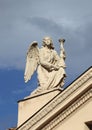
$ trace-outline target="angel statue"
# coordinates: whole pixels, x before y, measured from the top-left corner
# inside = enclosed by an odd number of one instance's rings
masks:
[[[33,41],[29,47],[27,54],[26,63],[25,71],[24,76],[25,82],[28,82],[31,78],[31,77],[36,70],[37,70],[38,78],[38,85],[37,89],[32,92],[36,94],[37,94],[46,90],[49,90],[55,88],[63,88],[64,82],[66,76],[65,69],[66,68],[65,61],[66,56],[65,51],[63,46],[64,46],[65,39],[59,39],[60,45],[60,57],[57,53],[54,48],[52,38],[48,37],[44,37],[42,43],[42,47],[40,48],[38,48],[38,44],[37,41]]]

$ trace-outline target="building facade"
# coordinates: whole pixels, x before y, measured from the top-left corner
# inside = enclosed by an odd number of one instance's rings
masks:
[[[82,74],[63,91],[59,89],[55,89],[48,91],[46,91],[40,94],[34,96],[28,97],[18,102],[18,122],[17,129],[15,130],[92,130],[92,67],[91,67]]]

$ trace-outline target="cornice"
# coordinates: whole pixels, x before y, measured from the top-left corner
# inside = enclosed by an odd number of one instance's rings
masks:
[[[43,126],[45,127],[40,130],[51,130],[55,128],[55,126],[56,126],[69,116],[71,114],[82,105],[90,99],[92,98],[92,88],[81,97],[70,106],[62,112],[57,116],[55,116],[57,117],[53,119],[50,123],[45,126]]]
[[[80,77],[67,88],[61,93],[52,101],[48,104],[40,111],[37,114],[30,118],[22,125],[18,128],[16,129],[19,130],[34,130],[34,126],[37,125],[38,122],[44,119],[45,116],[47,115],[56,108],[63,102],[71,95],[75,92],[81,87],[79,86],[83,86],[86,82],[89,82],[92,77],[92,68],[89,69],[89,70]],[[64,111],[63,112],[61,115],[62,115],[61,117],[59,116],[56,117],[55,120],[51,121],[51,123],[44,127],[43,130],[50,130],[56,126],[56,124],[57,124],[61,121],[63,120],[75,110],[85,102],[91,98],[92,96],[92,89],[91,89],[86,93],[74,103]]]

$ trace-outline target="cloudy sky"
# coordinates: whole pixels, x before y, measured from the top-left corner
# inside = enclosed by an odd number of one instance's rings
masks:
[[[39,42],[39,47],[41,47],[43,36],[51,36],[53,40],[56,51],[59,52],[59,47],[58,38],[65,38],[66,40],[65,44],[65,48],[67,56],[66,61],[67,68],[66,70],[67,74],[66,85],[65,87],[75,79],[82,73],[92,65],[92,9],[92,0],[0,0],[0,85],[1,89],[0,94],[0,129],[4,130],[9,127],[16,126],[17,120],[17,100],[24,98],[25,94],[27,96],[32,91],[36,88],[36,83],[33,81],[37,80],[35,73],[32,79],[29,84],[24,84],[23,76],[24,72],[25,64],[25,59],[27,50],[30,43],[35,40]]]

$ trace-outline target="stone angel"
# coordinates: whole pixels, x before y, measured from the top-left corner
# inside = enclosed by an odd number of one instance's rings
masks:
[[[62,88],[64,84],[64,80],[66,76],[65,69],[66,68],[65,61],[66,56],[65,51],[63,45],[64,47],[64,44],[65,40],[63,39],[59,39],[61,49],[60,47],[60,57],[57,53],[54,48],[52,39],[50,37],[46,37],[43,39],[42,46],[41,48],[38,48],[38,43],[36,41],[32,42],[30,46],[29,47],[27,54],[26,63],[25,72],[24,76],[25,82],[28,82],[31,78],[31,77],[37,69],[38,79],[38,86],[36,90],[35,89],[34,93],[38,93],[43,91],[45,90],[49,90],[55,88]]]

